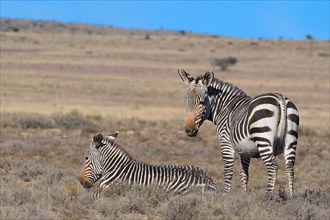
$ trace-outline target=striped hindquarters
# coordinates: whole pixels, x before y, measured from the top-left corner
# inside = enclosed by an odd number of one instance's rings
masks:
[[[248,131],[253,141],[258,144],[260,156],[262,156],[263,152],[273,152],[274,156],[283,153],[284,147],[285,136],[286,126],[286,110],[286,106],[285,97],[279,94],[275,93],[276,94],[265,94],[258,96],[252,100],[249,106],[248,113]]]
[[[287,112],[286,110],[287,116],[287,132],[285,142],[286,147],[285,150],[285,160],[288,161],[292,161],[294,165],[294,163],[296,155],[296,150],[298,135],[299,120],[299,116],[297,108],[293,102],[287,98],[286,97],[286,102]]]
[[[169,189],[178,192],[183,192],[189,189],[190,187],[199,186],[205,187],[212,190],[217,191],[216,185],[215,184],[212,178],[203,170],[198,167],[194,166],[186,165],[177,165],[173,166],[167,166],[171,169],[178,170],[177,175],[174,175],[170,184],[169,185]]]

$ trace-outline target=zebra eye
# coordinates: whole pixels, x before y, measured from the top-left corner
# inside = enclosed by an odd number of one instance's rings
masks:
[[[89,157],[87,156],[85,156],[85,160],[88,160]]]

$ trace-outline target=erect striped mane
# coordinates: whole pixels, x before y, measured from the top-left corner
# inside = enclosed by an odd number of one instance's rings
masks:
[[[135,160],[134,157],[133,157],[123,148],[112,140],[110,140],[106,138],[105,137],[102,141],[104,144],[104,146],[102,147],[111,148],[112,153],[113,152],[116,151],[117,154],[123,155],[127,157],[132,160]]]
[[[226,91],[228,92],[229,90],[231,93],[235,93],[238,96],[247,96],[247,94],[242,90],[236,86],[230,83],[214,78],[213,82],[212,82],[208,88],[208,91],[209,95],[217,95]],[[204,76],[200,76],[196,78],[196,83],[198,78],[199,81],[201,77],[203,77]]]

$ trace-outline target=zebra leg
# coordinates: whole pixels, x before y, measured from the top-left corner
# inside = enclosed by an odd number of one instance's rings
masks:
[[[101,195],[101,193],[103,189],[101,186],[100,181],[99,181],[95,184],[94,188],[90,193],[91,199],[95,200],[100,199]]]
[[[290,101],[288,101],[287,106],[287,130],[285,139],[285,143],[284,156],[286,167],[286,173],[288,181],[290,197],[292,198],[294,193],[293,183],[294,175],[294,167],[296,155],[296,148],[297,144],[298,134],[299,119],[298,112],[294,104]]]
[[[261,159],[262,159],[266,167],[268,174],[268,181],[267,192],[267,196],[271,196],[272,192],[274,188],[277,174],[278,168],[278,164],[274,155],[273,154],[272,146],[267,144],[268,145],[258,143],[257,144]]]
[[[250,158],[248,158],[241,156],[241,167],[242,165],[241,169],[240,174],[242,186],[245,192],[247,190],[247,186],[249,177],[248,171],[250,162]]]
[[[287,161],[286,162],[286,173],[288,181],[289,188],[290,198],[292,198],[294,193],[293,183],[294,175],[294,160],[289,160]]]
[[[224,163],[224,191],[226,192],[230,192],[232,178],[233,174],[234,160],[234,154],[235,152],[228,142],[222,142],[221,145],[221,151]]]
[[[265,152],[264,150],[259,150],[261,158],[265,164],[267,169],[268,175],[267,195],[267,196],[271,196],[275,186],[276,176],[277,176],[278,164],[272,151],[269,150]]]
[[[101,191],[99,190],[91,192],[91,199],[95,200],[99,199],[101,195]]]

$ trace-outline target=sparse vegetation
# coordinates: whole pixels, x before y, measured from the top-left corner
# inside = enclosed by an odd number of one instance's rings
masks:
[[[75,110],[65,114],[59,113],[53,114],[53,119],[57,125],[58,126],[61,128],[70,129],[80,129],[87,132],[94,132],[96,131],[96,127],[93,122],[87,119],[81,114],[76,110]]]
[[[9,113],[7,114],[3,114],[0,119],[1,125],[1,127],[6,128],[6,127],[19,128],[27,129],[30,128],[39,128],[43,129],[48,128],[52,128],[53,126],[53,122],[51,119],[39,114],[29,113]]]
[[[314,39],[312,35],[308,34],[306,36],[307,41],[308,40],[313,40]]]
[[[115,130],[120,130],[118,141],[127,151],[135,157],[151,163],[192,164],[188,160],[201,167],[208,170],[217,180],[220,193],[208,192],[203,196],[198,188],[189,193],[182,195],[175,195],[153,187],[130,186],[117,183],[104,190],[100,199],[90,201],[90,191],[84,189],[77,180],[83,165],[85,152],[89,147],[90,138],[95,134],[91,132],[78,132],[80,126],[76,124],[71,127],[55,124],[58,127],[44,128],[46,127],[27,128],[20,125],[1,127],[1,143],[0,180],[1,194],[0,201],[1,211],[0,215],[1,219],[20,218],[24,219],[75,218],[88,218],[92,217],[96,219],[115,218],[208,219],[226,219],[230,218],[245,219],[271,219],[275,218],[288,219],[329,219],[330,189],[327,180],[319,183],[318,187],[314,188],[312,183],[324,177],[324,172],[328,172],[328,158],[320,158],[313,160],[313,152],[306,153],[311,146],[315,151],[323,146],[318,144],[310,145],[314,140],[309,141],[308,132],[302,132],[299,145],[296,175],[296,195],[292,200],[288,199],[285,189],[286,185],[283,160],[279,159],[280,168],[278,181],[273,200],[265,200],[264,186],[266,182],[266,171],[259,172],[263,164],[253,160],[250,170],[250,192],[243,192],[240,188],[240,184],[238,176],[239,160],[236,160],[233,188],[231,193],[225,194],[221,192],[223,182],[221,161],[215,153],[216,136],[212,144],[213,134],[205,130],[199,138],[193,140],[182,135],[170,132],[179,129],[175,123],[151,122],[140,120],[115,120],[103,117],[103,121],[95,122],[96,130],[111,132]],[[79,121],[90,121],[77,112],[60,117],[68,118],[67,122],[71,121],[79,115]],[[148,150],[156,146],[161,146],[167,149],[170,154],[161,154],[156,151]],[[1,114],[1,122],[4,116],[7,121],[16,120],[27,116],[23,114],[9,117]],[[32,118],[43,118],[42,120],[53,120],[54,116],[39,116],[35,114]],[[312,161],[312,165],[302,161]],[[192,152],[200,150],[197,155]],[[143,136],[143,141],[138,140]]]
[[[86,118],[80,113],[76,109],[66,114],[60,113],[55,113],[51,116],[42,115],[33,113],[6,113],[2,115],[0,119],[1,127],[5,128],[10,127],[8,128],[13,128],[30,129],[28,128],[37,129],[47,129],[51,128],[70,129],[79,129],[83,131],[90,132],[96,132],[96,127],[94,123]]]
[[[307,40],[255,40],[259,46],[250,46],[251,39],[205,36],[187,32],[182,35],[176,31],[157,30],[153,31],[120,29],[120,28],[51,22],[4,19],[0,18],[1,61],[0,168],[0,219],[189,219],[329,219],[330,198],[329,175],[329,81],[329,61],[319,54],[327,52],[329,41],[312,40],[314,56],[310,57],[311,42]],[[216,77],[239,86],[251,95],[267,92],[281,92],[296,102],[302,120],[299,132],[295,178],[296,195],[292,200],[288,199],[283,156],[278,156],[279,171],[273,200],[264,200],[267,180],[266,170],[261,160],[252,158],[250,169],[249,192],[241,191],[239,176],[240,161],[237,156],[235,161],[232,192],[228,194],[223,194],[223,166],[218,141],[212,124],[206,121],[195,138],[186,137],[183,129],[184,111],[182,82],[177,75],[177,69],[183,67],[197,75],[211,68],[210,61],[216,57],[226,57],[236,55],[240,62],[230,74],[214,70]],[[218,182],[219,193],[207,193],[203,197],[200,191],[194,191],[185,195],[174,195],[155,189],[117,185],[113,185],[104,191],[100,200],[90,200],[90,190],[83,189],[78,180],[91,139],[96,132],[112,133],[119,130],[118,143],[135,158],[153,164],[193,164],[207,171]],[[18,32],[8,31],[9,26],[20,28]],[[148,33],[153,40],[143,40]],[[312,58],[314,62],[305,62]]]
[[[186,31],[182,30],[181,30],[177,32],[181,35],[186,35]]]
[[[22,32],[45,33],[77,34],[90,35],[114,35],[121,34],[119,35],[141,36],[145,36],[146,34],[159,35],[189,35],[194,35],[190,33],[183,30],[175,31],[168,31],[163,28],[156,30],[140,30],[136,29],[133,31],[130,29],[119,28],[108,25],[93,25],[74,23],[66,23],[54,21],[45,21],[21,19],[12,19],[0,18],[0,31],[11,32]]]
[[[237,63],[237,59],[234,57],[226,57],[228,58],[224,58],[218,59],[220,58],[215,58],[212,63],[215,66],[220,67],[222,71],[226,71],[227,70],[229,66],[234,65]]]
[[[319,53],[318,55],[321,57],[330,57],[330,53]]]
[[[259,45],[258,42],[250,42],[250,45],[253,46],[258,46]]]
[[[5,30],[15,32],[19,32],[19,28],[17,27],[10,26]]]

